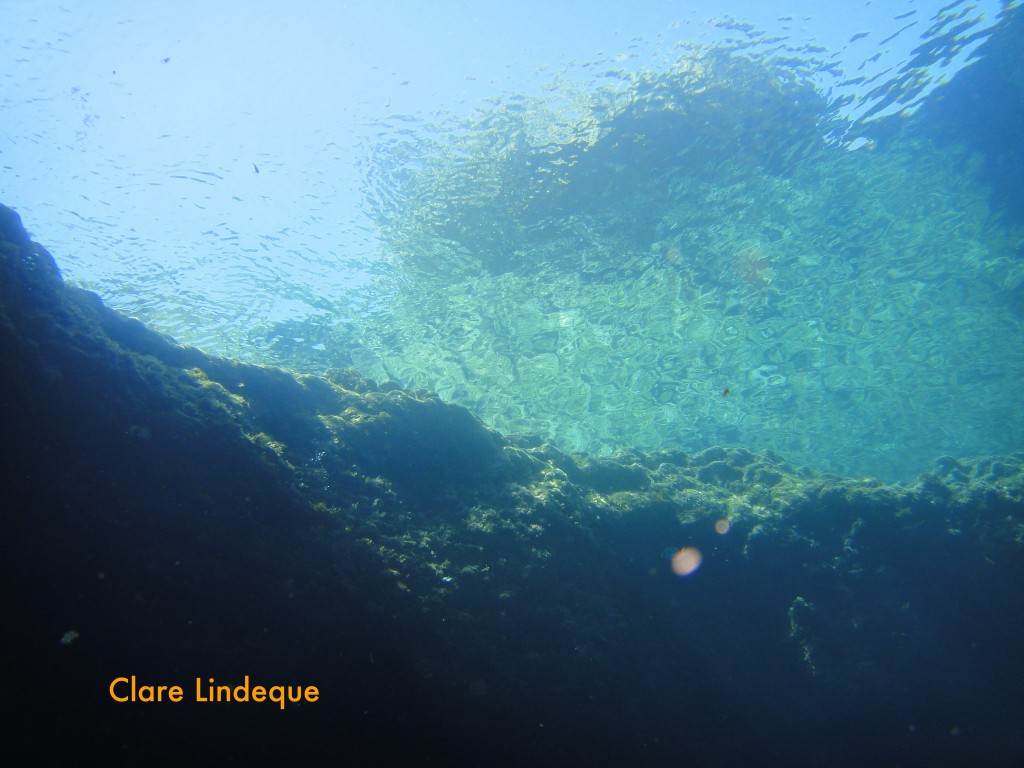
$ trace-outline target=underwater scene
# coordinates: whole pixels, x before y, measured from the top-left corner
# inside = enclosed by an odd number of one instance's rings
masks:
[[[803,0],[769,10],[750,3],[525,4],[380,2],[149,7],[0,0],[11,27],[1,38],[0,217],[0,392],[5,442],[3,713],[26,764],[97,757],[111,764],[508,765],[1021,766],[1024,756],[1024,74],[1018,2],[840,3],[828,13]]]
[[[112,179],[87,185],[54,223],[91,243],[66,260],[68,277],[180,342],[241,359],[311,374],[348,366],[380,384],[429,389],[501,431],[544,439],[567,451],[610,456],[621,450],[697,450],[714,445],[766,447],[819,470],[911,481],[940,455],[975,456],[1015,449],[1022,438],[1020,314],[1020,222],[1004,218],[1009,201],[995,197],[978,148],[942,137],[924,92],[935,67],[977,45],[979,19],[969,6],[957,4],[938,12],[897,77],[838,72],[834,54],[735,22],[713,21],[723,43],[689,43],[682,28],[673,46],[642,66],[623,56],[586,64],[585,75],[555,69],[532,91],[496,91],[462,112],[389,115],[357,138],[354,202],[339,197],[341,148],[328,127],[318,127],[318,173],[265,151],[227,165],[203,154],[159,165],[156,180],[131,179],[114,144],[97,148],[113,156],[109,171],[86,164],[79,173]],[[170,210],[193,209],[160,245],[132,232],[147,219],[163,219],[159,197],[121,226],[111,212],[118,197],[145,199],[176,189],[180,197]],[[85,146],[101,116],[85,113],[77,133]],[[144,158],[151,164],[174,138],[160,136]],[[296,207],[287,183],[301,185],[308,209]],[[911,11],[901,25],[917,28]]]
[[[453,127],[436,141],[417,139],[386,149],[390,187],[374,214],[398,284],[382,311],[343,329],[314,323],[270,336],[278,362],[289,365],[300,350],[285,351],[287,337],[317,338],[324,354],[302,354],[306,368],[332,366],[331,350],[344,349],[343,361],[376,381],[426,388],[479,414],[483,421],[505,433],[536,435],[568,451],[608,456],[622,450],[702,449],[712,445],[757,445],[818,469],[894,480],[915,478],[935,456],[1009,451],[1022,444],[1019,374],[1024,364],[1019,298],[1024,279],[1019,252],[1021,229],[997,224],[984,187],[971,181],[968,154],[899,140],[854,151],[821,140],[827,103],[790,64],[752,63],[727,52],[692,50],[665,72],[609,76],[627,81],[595,93],[561,92],[496,106],[471,125]]]

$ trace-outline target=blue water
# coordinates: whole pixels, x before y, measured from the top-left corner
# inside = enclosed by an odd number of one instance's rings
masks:
[[[179,341],[216,353],[313,372],[351,365],[377,381],[432,389],[504,432],[535,435],[567,450],[609,455],[628,448],[693,450],[717,444],[774,449],[797,462],[844,473],[910,479],[941,455],[978,455],[1011,450],[1020,445],[1020,268],[1011,171],[997,157],[1011,157],[1013,95],[994,92],[984,102],[990,115],[973,134],[943,132],[943,99],[984,63],[987,37],[1006,25],[1010,7],[1000,3],[846,3],[841,14],[813,3],[637,6],[526,3],[502,10],[458,3],[420,7],[398,2],[344,9],[324,2],[299,15],[271,6],[254,15],[233,4],[159,7],[10,4],[10,31],[5,39],[3,201],[19,209],[35,237],[53,250],[66,277]],[[709,45],[762,68],[730,83],[700,68]]]
[[[151,4],[1,1],[0,202],[14,206],[69,279],[182,343],[269,366],[242,365],[167,344],[58,281],[47,253],[28,242],[14,212],[0,208],[0,393],[7,497],[3,652],[10,748],[56,764],[94,753],[133,764],[217,762],[432,765],[1021,765],[1022,566],[1024,239],[1020,9],[992,2],[717,4],[474,3]],[[322,699],[282,710],[250,704],[115,702],[123,675],[194,691],[193,683],[319,685]]]

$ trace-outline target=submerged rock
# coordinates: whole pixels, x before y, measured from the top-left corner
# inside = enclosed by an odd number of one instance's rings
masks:
[[[179,345],[103,306],[96,295],[65,285],[51,256],[26,236],[14,211],[0,207],[0,399],[4,415],[5,541],[4,711],[11,745],[48,760],[117,753],[129,762],[205,758],[335,760],[363,763],[476,764],[497,754],[519,764],[656,764],[686,755],[694,764],[1015,764],[1020,758],[1019,616],[1024,615],[1024,453],[983,460],[945,457],[915,484],[904,486],[824,475],[793,466],[769,451],[715,448],[697,454],[633,452],[610,459],[570,455],[527,438],[512,442],[436,396],[376,386],[348,370],[317,378],[218,358]],[[106,694],[113,679],[131,675],[167,685],[208,677],[318,686],[320,698],[284,713],[213,704],[120,704]],[[668,545],[700,552],[700,569],[678,577],[663,555]],[[253,727],[261,728],[269,741],[253,743]]]

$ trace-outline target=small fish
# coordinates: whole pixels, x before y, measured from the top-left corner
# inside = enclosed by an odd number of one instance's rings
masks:
[[[259,168],[254,162],[253,164],[254,172],[257,174],[261,173],[260,172]]]
[[[730,394],[730,389],[729,387],[725,387],[721,394],[724,397]]]

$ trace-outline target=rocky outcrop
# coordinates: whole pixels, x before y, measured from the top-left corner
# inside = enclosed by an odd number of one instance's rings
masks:
[[[626,454],[610,459],[569,456],[547,445],[507,439],[429,393],[383,390],[349,370],[313,377],[221,359],[179,345],[107,309],[95,295],[66,285],[46,249],[30,241],[13,211],[0,207],[0,396],[4,423],[5,541],[4,714],[13,744],[44,759],[115,753],[128,762],[259,756],[314,762],[460,764],[498,755],[520,764],[653,764],[685,757],[696,765],[1016,764],[1021,758],[1019,646],[1024,568],[1024,454],[975,461],[946,457],[915,484],[905,486],[816,474],[766,451],[714,448],[700,453]],[[204,677],[320,687],[321,699],[285,713],[244,704],[119,704],[108,696],[110,681],[124,674],[171,685]],[[689,577],[676,577],[666,556],[685,545],[702,551],[702,565]],[[272,744],[252,739],[261,728]]]

